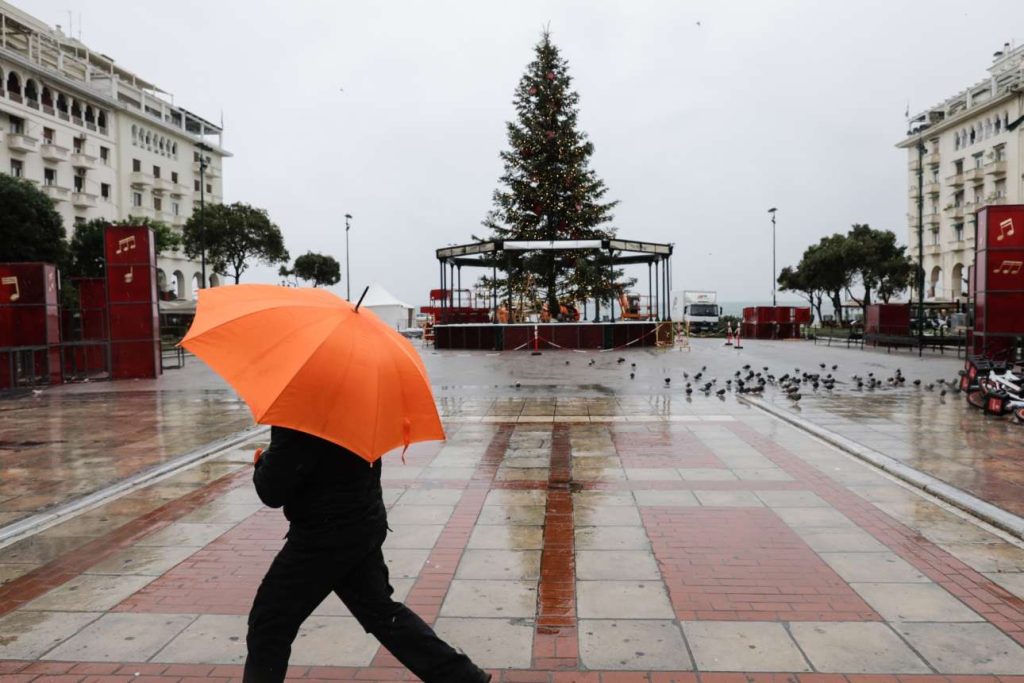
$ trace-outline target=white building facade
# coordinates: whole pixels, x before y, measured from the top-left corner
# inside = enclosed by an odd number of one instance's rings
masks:
[[[171,96],[73,38],[0,0],[0,171],[36,182],[52,199],[70,237],[74,225],[97,218],[112,220],[143,218],[163,222],[180,231],[201,202],[218,203],[223,199],[223,159],[231,155],[222,147],[222,128],[172,103]],[[186,258],[180,251],[160,254],[158,276],[160,289],[180,299],[193,298],[201,283],[200,264]],[[207,267],[207,285],[214,286],[222,279]]]
[[[966,301],[968,268],[974,263],[976,211],[987,205],[1024,203],[1024,46],[1013,48],[1007,43],[995,56],[986,78],[939,104],[913,117],[910,123],[912,132],[897,145],[907,150],[908,167],[908,252],[917,263],[919,255],[919,224],[922,229],[926,301],[961,303]],[[923,195],[922,220],[918,220],[918,199]]]

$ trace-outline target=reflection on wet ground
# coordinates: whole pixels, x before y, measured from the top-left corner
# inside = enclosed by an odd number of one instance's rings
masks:
[[[248,409],[229,391],[111,391],[123,383],[108,383],[104,392],[70,394],[47,390],[44,394],[0,401],[0,526],[96,490],[252,425]]]

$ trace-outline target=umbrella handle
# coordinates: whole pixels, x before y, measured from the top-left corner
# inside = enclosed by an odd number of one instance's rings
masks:
[[[366,286],[355,307],[355,312],[358,312],[358,310],[362,302],[368,291],[369,287],[367,286]]]

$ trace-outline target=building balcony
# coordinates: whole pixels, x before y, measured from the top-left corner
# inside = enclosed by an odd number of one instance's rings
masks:
[[[69,200],[70,191],[69,188],[59,186],[55,184],[43,184],[43,192],[55,202],[61,202]]]
[[[153,219],[155,212],[152,207],[134,206],[129,211],[130,217],[138,219],[141,218],[146,218]]]
[[[65,162],[69,160],[71,151],[66,148],[50,143],[44,142],[39,148],[42,157],[48,161],[57,162]]]
[[[170,212],[163,210],[154,210],[153,215],[153,220],[169,224],[171,223],[174,217]]]
[[[942,248],[940,244],[928,243],[924,245],[924,255],[937,255],[941,253]]]
[[[173,215],[169,221],[172,226],[177,227],[184,227],[187,221],[187,217],[183,215],[179,214],[177,215]]]
[[[168,192],[170,192],[174,185],[171,181],[163,178],[153,178],[152,191],[156,194],[162,194]]]
[[[148,187],[152,186],[154,179],[150,174],[143,172],[137,171],[131,173],[130,182],[133,187]]]
[[[916,183],[912,183],[909,188],[909,196],[912,200],[916,200],[920,196],[918,187]]]
[[[13,152],[18,152],[23,153],[30,152],[34,152],[38,150],[39,146],[37,139],[23,134],[10,134],[7,136],[8,148]]]
[[[964,215],[964,206],[950,206],[945,208],[945,213],[947,217],[958,220],[962,220]]]
[[[990,206],[995,205],[1002,205],[1006,203],[1006,199],[1005,195],[992,195],[985,198],[985,203]]]
[[[180,197],[184,195],[189,192],[188,187],[180,183],[173,183],[170,190],[170,194],[174,197]]]
[[[948,185],[957,188],[962,187],[964,183],[964,176],[962,172],[948,177],[946,180]]]
[[[924,155],[923,160],[926,165],[936,165],[940,163],[939,153],[934,152],[929,154]]]
[[[70,159],[73,166],[77,168],[92,169],[96,168],[97,157],[79,152],[77,152],[72,154]]]
[[[97,195],[85,192],[74,192],[72,195],[72,204],[78,208],[95,208],[97,204]]]
[[[984,170],[987,175],[1000,176],[1006,176],[1006,159],[1000,159],[998,160],[992,160],[985,164]]]
[[[927,226],[931,226],[937,229],[940,223],[940,214],[936,212],[930,213],[925,213],[923,217],[924,223]]]
[[[222,203],[222,195],[214,193],[205,193],[204,198],[205,203],[209,205]],[[199,206],[201,202],[199,192],[193,195],[193,203],[195,207]]]
[[[939,194],[941,189],[940,183],[936,182],[928,182],[924,184],[924,191],[926,195],[934,196]]]
[[[984,181],[984,168],[972,168],[965,170],[964,175],[965,182],[972,183],[979,183]]]
[[[910,172],[915,173],[919,170],[920,166],[918,159],[915,157],[910,160],[909,164],[909,168]]]

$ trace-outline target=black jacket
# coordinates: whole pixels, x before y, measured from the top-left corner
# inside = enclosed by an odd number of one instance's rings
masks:
[[[288,538],[295,541],[322,544],[342,544],[369,533],[378,533],[387,523],[381,488],[381,462],[369,463],[345,448],[320,438],[295,430],[274,426],[271,430],[271,443],[256,463],[253,480],[258,494],[263,503],[272,508],[284,507],[284,513],[290,524]]]

